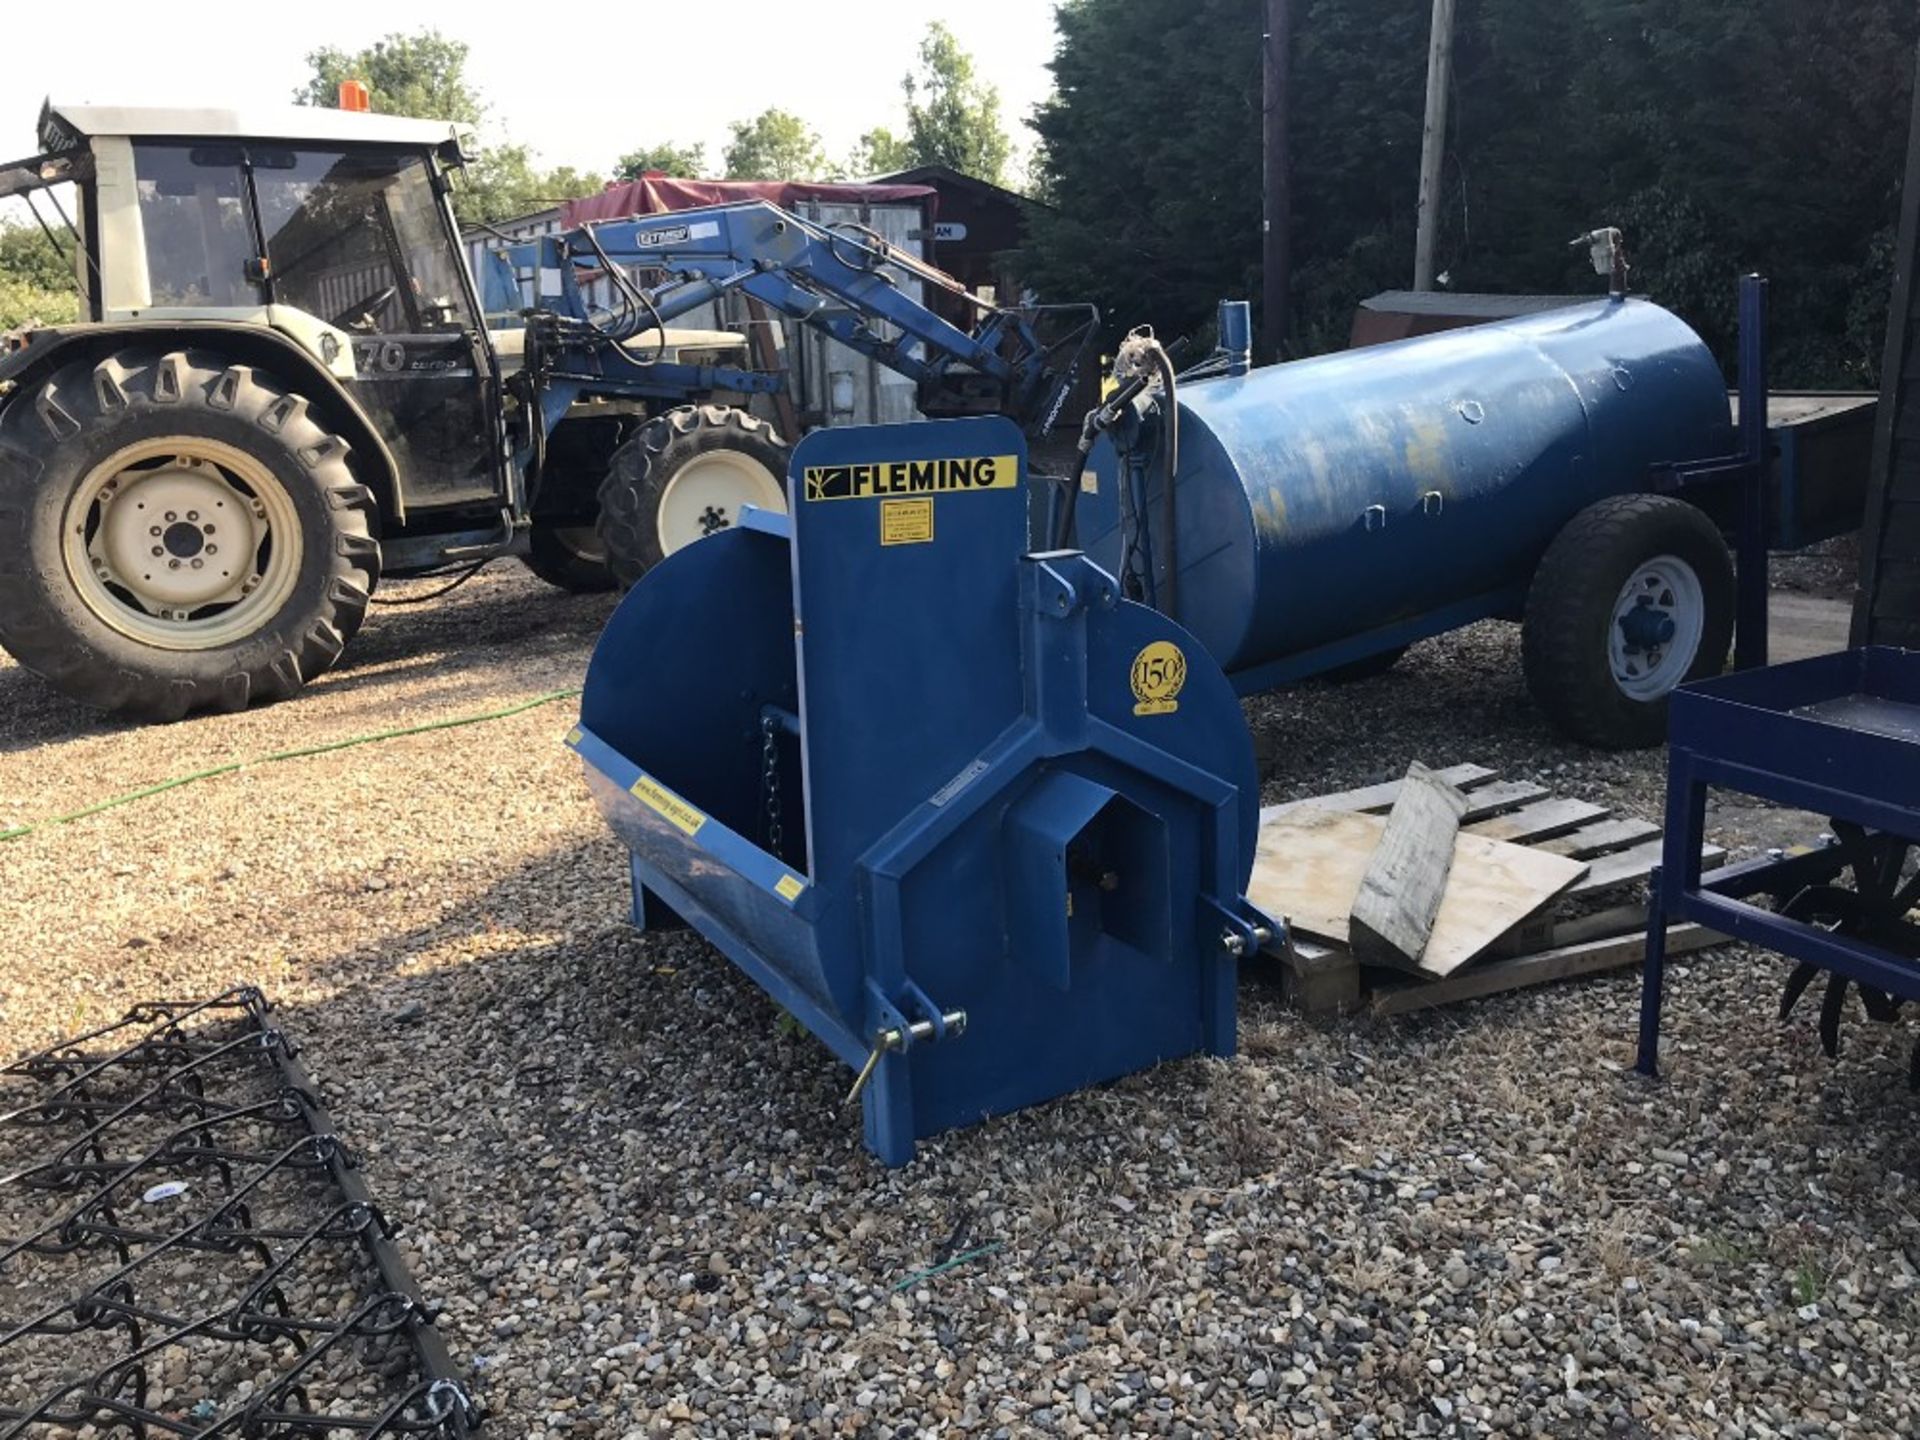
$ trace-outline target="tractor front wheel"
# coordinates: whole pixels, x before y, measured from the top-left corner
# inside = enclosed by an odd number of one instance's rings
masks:
[[[348,468],[346,443],[320,423],[305,399],[263,372],[200,352],[129,352],[68,364],[9,402],[0,418],[0,645],[67,694],[87,704],[148,720],[172,720],[203,708],[238,710],[253,702],[287,697],[332,664],[362,621],[379,569],[374,499]]]
[[[573,593],[595,593],[614,590],[618,583],[609,565],[595,519],[599,487],[605,482],[612,457],[640,422],[623,414],[566,419],[552,431],[534,500],[528,552],[522,557],[527,568],[547,583]]]
[[[655,564],[679,548],[736,523],[744,506],[784,512],[788,445],[769,425],[741,409],[714,405],[677,407],[653,420],[614,454],[606,480],[600,486],[599,530],[610,567],[623,586],[630,586]]]
[[[564,524],[535,517],[529,536],[529,551],[522,558],[526,567],[542,580],[561,589],[578,594],[598,593],[615,589],[617,583],[607,562],[605,546],[593,524]]]

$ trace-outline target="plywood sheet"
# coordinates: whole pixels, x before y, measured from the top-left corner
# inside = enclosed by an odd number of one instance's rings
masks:
[[[1309,935],[1347,945],[1352,905],[1387,822],[1378,816],[1296,806],[1263,823],[1248,899]],[[1457,837],[1448,885],[1417,973],[1435,977],[1448,975],[1575,884],[1588,870],[1582,862],[1461,832]]]

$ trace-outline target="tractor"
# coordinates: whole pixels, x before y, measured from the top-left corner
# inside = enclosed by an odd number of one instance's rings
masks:
[[[40,116],[40,155],[0,168],[0,197],[21,196],[74,267],[85,319],[16,335],[0,361],[0,646],[80,702],[152,721],[288,697],[332,665],[355,635],[381,578],[446,573],[507,554],[573,591],[628,585],[671,550],[734,522],[744,504],[783,510],[789,442],[737,401],[778,388],[781,375],[745,368],[744,341],[729,332],[672,330],[668,322],[736,288],[912,377],[927,415],[1005,413],[1034,426],[1054,419],[1093,322],[1044,345],[1029,315],[980,302],[955,281],[858,226],[822,227],[761,201],[583,227],[500,248],[473,274],[450,205],[463,139],[453,124],[317,107],[250,111],[48,105]],[[958,327],[907,293],[903,279],[935,286],[978,322]],[[613,308],[588,304],[585,283],[613,278]],[[508,312],[483,304],[483,295],[514,297]]]

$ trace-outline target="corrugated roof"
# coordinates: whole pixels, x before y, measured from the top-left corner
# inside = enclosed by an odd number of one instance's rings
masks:
[[[827,204],[918,204],[937,200],[937,191],[926,185],[887,185],[799,181],[712,181],[649,175],[633,181],[611,184],[598,194],[567,202],[563,207],[565,224],[569,227],[587,222],[616,219],[752,200],[765,200],[788,210],[809,201]]]

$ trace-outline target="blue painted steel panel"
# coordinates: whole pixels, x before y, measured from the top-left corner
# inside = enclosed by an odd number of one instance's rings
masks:
[[[630,851],[643,918],[669,907],[722,949],[851,1064],[880,1033],[919,1020],[932,1030],[879,1058],[866,1094],[866,1139],[885,1160],[904,1162],[917,1138],[1199,1050],[1229,1054],[1234,1044],[1234,949],[1254,949],[1267,922],[1245,904],[1259,804],[1250,744],[1231,685],[1188,633],[1146,608],[1118,601],[1116,582],[1076,551],[1023,557],[1025,447],[1017,428],[1001,419],[817,432],[794,451],[786,526],[753,522],[678,552],[648,574],[620,606],[593,656],[576,737],[595,800]],[[763,755],[774,732],[786,846],[770,853]],[[945,1015],[965,1012],[964,1032],[948,1032]]]
[[[1525,582],[1553,535],[1582,507],[1603,496],[1647,488],[1650,467],[1701,460],[1731,451],[1733,434],[1724,380],[1701,340],[1677,318],[1647,301],[1602,301],[1181,386],[1177,510],[1180,619],[1230,672],[1249,669]],[[1113,442],[1104,436],[1088,461],[1096,489],[1080,496],[1079,537],[1096,561],[1119,570],[1119,476]],[[1157,482],[1146,497],[1156,545],[1163,511]]]

